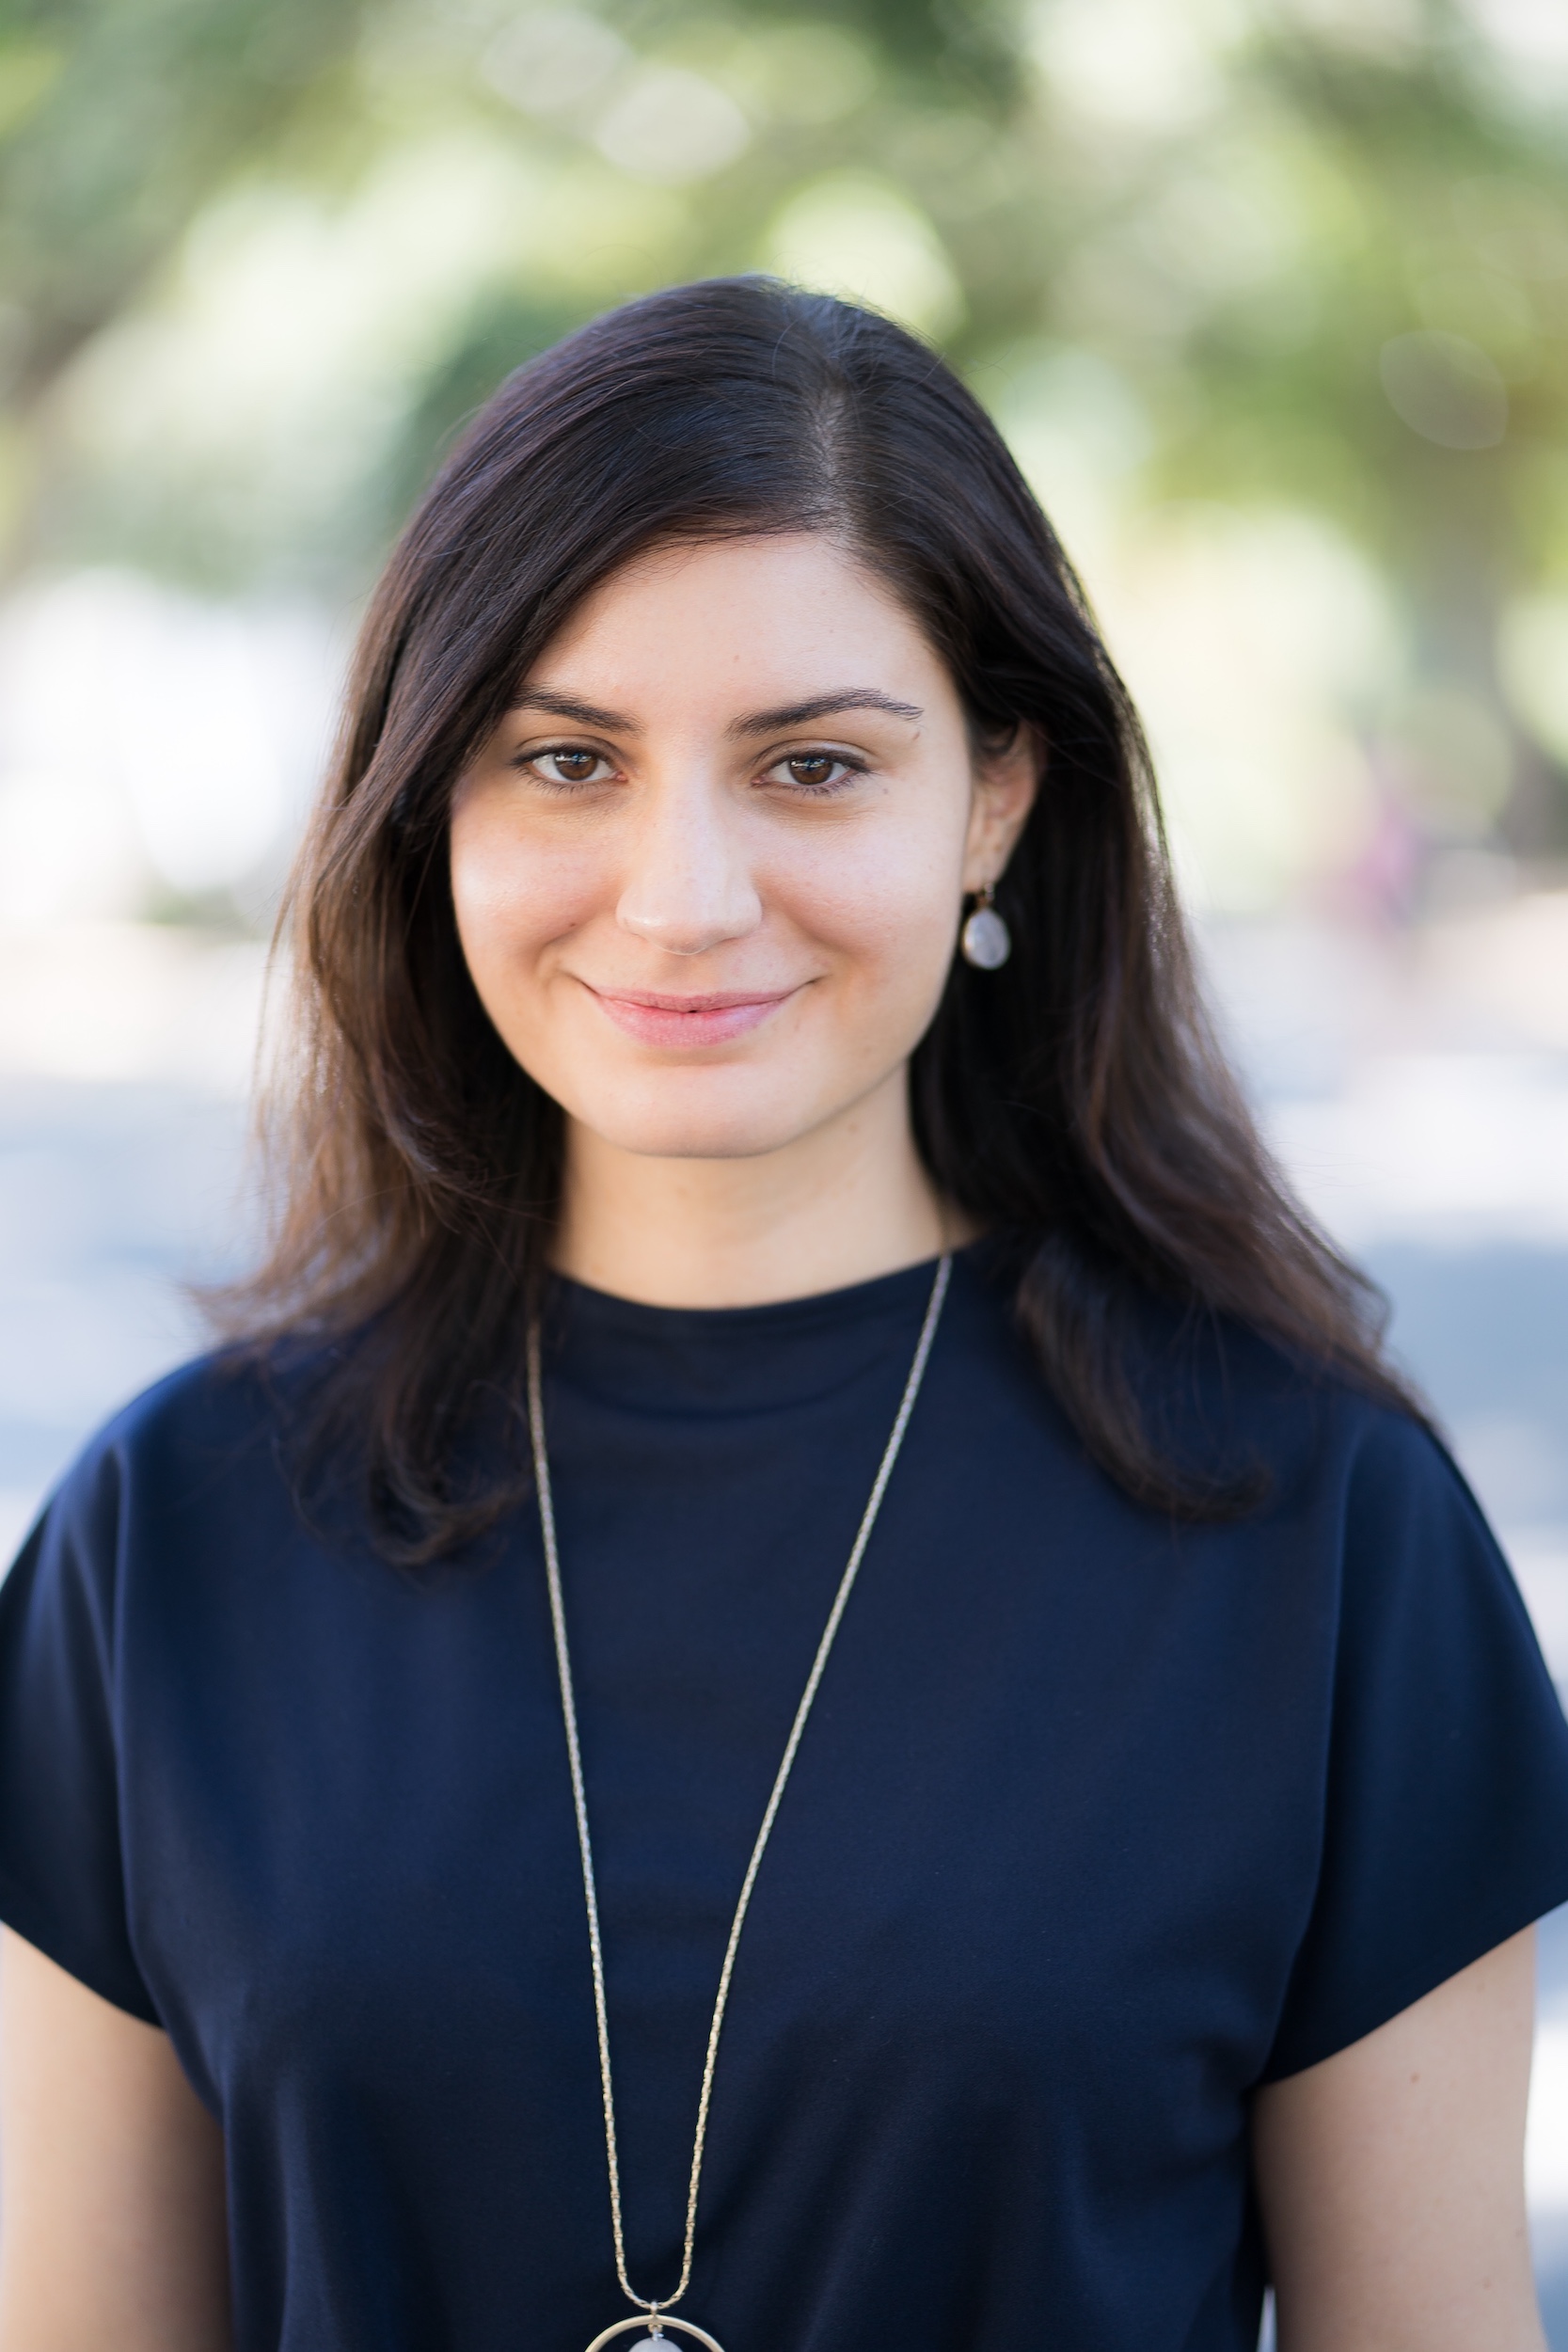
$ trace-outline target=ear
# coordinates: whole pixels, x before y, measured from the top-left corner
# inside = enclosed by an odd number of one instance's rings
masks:
[[[963,889],[968,894],[996,883],[1006,866],[1034,803],[1047,762],[1046,741],[1037,727],[1021,723],[1004,743],[977,754],[974,768],[974,795],[965,849]]]

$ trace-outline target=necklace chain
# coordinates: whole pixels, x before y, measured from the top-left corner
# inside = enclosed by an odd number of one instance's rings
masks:
[[[601,1931],[545,1431],[540,1330],[535,1320],[528,1338],[528,1406],[538,1505],[581,1866],[592,1963],[615,2263],[619,2283],[628,2299],[654,2318],[681,2300],[689,2286],[705,2137],[717,2057],[738,1943],[764,1855],[816,1695],[885,1495],[925,1375],[951,1274],[951,1256],[940,1259],[902,1399],[795,1716],[744,1877],[725,1948],[705,2051],[687,2201],[682,2266],[673,2294],[657,2302],[635,2293],[626,2269]]]

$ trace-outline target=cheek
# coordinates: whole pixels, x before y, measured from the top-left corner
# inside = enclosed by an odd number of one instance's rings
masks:
[[[460,941],[481,993],[496,979],[525,977],[535,955],[579,921],[594,902],[597,885],[596,861],[579,849],[569,852],[523,839],[515,825],[499,821],[481,803],[454,810],[450,834],[450,883]]]
[[[779,895],[793,917],[870,980],[899,994],[930,987],[932,976],[945,970],[958,919],[962,841],[956,828],[933,827],[928,831],[888,825],[856,837],[813,843],[813,853],[779,876]]]

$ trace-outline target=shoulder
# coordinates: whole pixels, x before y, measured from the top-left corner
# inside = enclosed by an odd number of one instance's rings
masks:
[[[1342,1401],[1337,1457],[1348,1534],[1375,1538],[1395,1523],[1448,1524],[1489,1549],[1497,1549],[1482,1510],[1441,1433],[1411,1413],[1352,1393]]]
[[[1267,1473],[1269,1488],[1282,1507],[1322,1509],[1356,1520],[1417,1503],[1457,1514],[1481,1529],[1481,1515],[1439,1432],[1396,1394],[1375,1393],[1331,1367],[1305,1357],[1236,1320],[1215,1316],[1167,1320],[1152,1343],[1149,1359],[1159,1389],[1154,1409],[1164,1412],[1180,1439],[1230,1449],[1243,1465],[1248,1457]]]
[[[1344,1641],[1347,1645],[1394,1643],[1415,1651],[1424,1646],[1435,1679],[1456,1687],[1473,1676],[1488,1651],[1528,1652],[1533,1671],[1541,1663],[1525,1602],[1481,1505],[1440,1436],[1410,1416],[1360,1402],[1348,1416],[1334,1497],[1339,1516]]]
[[[1416,1502],[1456,1513],[1481,1528],[1481,1515],[1441,1438],[1393,1385],[1383,1393],[1230,1316],[1151,1305],[1146,1311],[1133,1384],[1150,1433],[1171,1455],[1198,1473],[1259,1496],[1253,1524],[1309,1520],[1342,1540],[1356,1524]]]
[[[226,1348],[208,1353],[178,1368],[129,1401],[93,1434],[70,1466],[46,1506],[40,1529],[83,1555],[104,1560],[120,1552],[127,1526],[165,1527],[193,1512],[245,1513],[265,1497],[283,1497],[287,1485],[280,1465],[281,1445],[316,1360],[307,1350]]]
[[[1236,1317],[1130,1290],[1118,1328],[1101,1330],[1101,1340],[1120,1356],[1130,1400],[1156,1451],[1203,1486],[1259,1498],[1231,1523],[1257,1527],[1303,1518],[1364,1519],[1418,1500],[1484,1528],[1479,1510],[1440,1436],[1396,1397],[1375,1395],[1324,1363],[1287,1347]],[[1071,1423],[1071,1399],[1057,1392],[1026,1334],[1018,1307],[1018,1252],[985,1241],[961,1253],[949,1312],[972,1356],[984,1356],[1020,1391],[1033,1391],[1038,1411]]]
[[[1405,1552],[1430,1555],[1436,1545],[1483,1557],[1502,1567],[1501,1555],[1479,1503],[1439,1429],[1396,1399],[1369,1393],[1354,1381],[1291,1356],[1253,1332],[1227,1329],[1215,1343],[1198,1390],[1211,1419],[1223,1419],[1269,1468],[1279,1509],[1310,1517],[1331,1534],[1349,1569],[1368,1575]],[[1224,1359],[1223,1377],[1215,1371],[1215,1359]]]

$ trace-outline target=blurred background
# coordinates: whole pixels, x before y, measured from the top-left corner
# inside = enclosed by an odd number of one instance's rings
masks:
[[[1150,726],[1177,855],[1222,1016],[1280,1153],[1318,1214],[1386,1282],[1399,1351],[1425,1382],[1509,1547],[1560,1679],[1568,1679],[1568,8],[1561,0],[8,0],[0,19],[0,1543],[7,1551],[88,1425],[197,1342],[180,1284],[244,1253],[244,1106],[272,907],[333,725],[334,697],[362,597],[410,500],[463,421],[507,371],[614,299],[686,276],[762,267],[875,301],[938,342],[997,416],[1073,555]],[[1568,1926],[1549,1926],[1529,2179],[1548,2319],[1568,2352]]]

